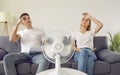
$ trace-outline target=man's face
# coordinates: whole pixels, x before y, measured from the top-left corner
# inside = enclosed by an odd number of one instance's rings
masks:
[[[27,15],[25,15],[21,17],[22,23],[25,27],[26,26],[32,25],[30,24],[32,23],[30,17]]]

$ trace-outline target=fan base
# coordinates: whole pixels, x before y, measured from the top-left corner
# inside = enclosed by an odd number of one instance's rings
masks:
[[[87,74],[78,70],[67,68],[61,68],[61,70],[60,74],[57,74],[60,75],[87,75]],[[55,73],[55,69],[49,69],[51,70],[47,70],[36,74],[37,75],[57,75],[56,71]]]

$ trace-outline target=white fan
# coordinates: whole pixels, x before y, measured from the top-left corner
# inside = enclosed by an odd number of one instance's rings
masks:
[[[80,71],[74,69],[66,68],[61,68],[61,64],[67,62],[69,60],[70,60],[74,53],[74,50],[71,50],[70,41],[70,35],[66,32],[61,30],[57,30],[55,31],[54,31],[49,34],[47,38],[48,38],[48,41],[44,48],[44,50],[42,51],[44,55],[47,60],[53,63],[55,63],[55,69],[52,69],[38,73],[37,75],[74,75],[72,74],[79,75],[88,75]]]

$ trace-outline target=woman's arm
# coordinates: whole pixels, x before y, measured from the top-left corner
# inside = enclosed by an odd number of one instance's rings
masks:
[[[72,39],[71,42],[71,49],[76,51],[80,51],[80,48],[76,48],[75,45],[75,40]]]
[[[103,26],[103,25],[100,21],[95,18],[91,16],[90,15],[90,19],[98,26],[95,28],[95,33],[99,32]]]
[[[9,41],[11,42],[15,42],[19,40],[20,38],[20,37],[17,33],[18,28],[21,22],[21,21],[20,19],[13,29],[10,36]]]
[[[103,26],[103,24],[98,20],[92,16],[88,13],[83,13],[84,17],[92,19],[90,20],[93,21],[97,26],[95,29],[95,33],[99,32],[100,30]]]

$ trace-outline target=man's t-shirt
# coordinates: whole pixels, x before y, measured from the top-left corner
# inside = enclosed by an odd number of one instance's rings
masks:
[[[21,38],[20,37],[21,45],[21,52],[24,53],[29,53],[30,49],[30,48],[35,47],[41,46],[41,42],[44,40],[45,34],[43,30],[38,28],[34,28],[34,27],[31,29],[26,29],[18,32],[18,34],[19,34]]]

